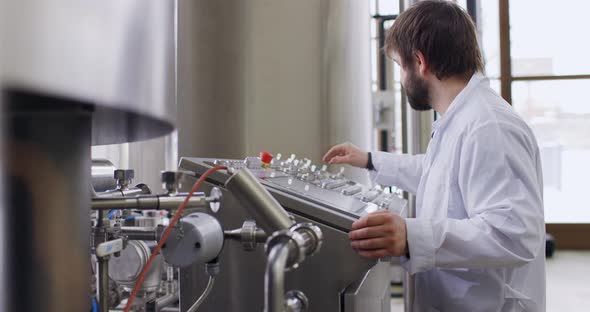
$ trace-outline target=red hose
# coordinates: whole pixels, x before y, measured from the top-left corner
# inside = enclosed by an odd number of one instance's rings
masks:
[[[140,288],[144,281],[146,273],[147,273],[154,259],[159,253],[162,247],[165,243],[173,228],[178,221],[182,215],[182,213],[193,194],[201,185],[208,176],[214,172],[218,170],[225,170],[228,168],[224,166],[217,166],[207,170],[197,181],[193,186],[191,190],[188,194],[184,201],[179,207],[172,220],[159,241],[157,246],[152,253],[150,257],[144,266],[140,275],[126,304],[124,311],[129,312],[136,296]]]

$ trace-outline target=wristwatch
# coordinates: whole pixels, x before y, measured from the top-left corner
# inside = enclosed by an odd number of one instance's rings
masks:
[[[371,171],[374,171],[375,169],[374,165],[373,165],[371,152],[368,152],[368,159],[367,163],[366,168],[367,169]]]

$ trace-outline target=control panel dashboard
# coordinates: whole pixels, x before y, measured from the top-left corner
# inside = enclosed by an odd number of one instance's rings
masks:
[[[199,175],[209,168],[219,165],[228,167],[228,172],[215,174],[210,177],[219,184],[224,184],[232,171],[247,167],[285,208],[292,211],[301,213],[313,219],[330,223],[345,230],[349,230],[353,221],[367,214],[381,210],[388,210],[393,213],[404,215],[407,203],[398,192],[393,192],[388,188],[383,188],[379,186],[367,186],[348,179],[344,175],[344,167],[337,173],[330,172],[326,165],[317,166],[307,159],[298,159],[293,155],[286,159],[281,159],[282,155],[278,154],[270,163],[262,163],[259,157],[248,157],[242,160],[228,159],[194,158],[183,157],[180,163],[181,169],[192,171]]]

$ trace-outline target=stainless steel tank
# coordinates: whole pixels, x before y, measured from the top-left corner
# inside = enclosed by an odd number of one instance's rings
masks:
[[[92,1],[66,0],[0,0],[0,86],[5,114],[0,124],[5,128],[5,142],[1,149],[6,157],[2,165],[8,204],[2,211],[4,220],[9,219],[0,236],[5,252],[0,254],[2,293],[0,311],[20,311],[77,312],[90,310],[90,282],[91,268],[89,257],[90,145],[137,141],[164,135],[173,129],[175,112],[174,47],[174,1],[152,0],[114,0]]]
[[[62,0],[25,0],[17,1],[1,0],[0,25],[2,37],[0,65],[3,69],[3,87],[56,97],[73,99],[93,106],[93,144],[105,144],[136,141],[160,136],[172,131],[175,113],[174,62],[174,1],[148,0],[116,0],[94,1]],[[53,105],[49,102],[41,105]]]

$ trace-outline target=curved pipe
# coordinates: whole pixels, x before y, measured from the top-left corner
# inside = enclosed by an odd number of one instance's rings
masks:
[[[284,280],[287,261],[289,254],[289,247],[287,243],[274,246],[269,253],[265,275],[265,305],[264,312],[284,312],[285,308],[285,299]]]
[[[225,185],[228,190],[239,200],[244,203],[244,206],[254,218],[256,222],[266,233],[270,234],[280,230],[286,230],[295,223],[286,211],[247,168],[244,168],[239,170],[228,179]]]
[[[195,312],[204,301],[207,297],[212,289],[215,283],[215,277],[210,275],[206,288],[202,294],[197,300],[187,311],[188,312]]]

